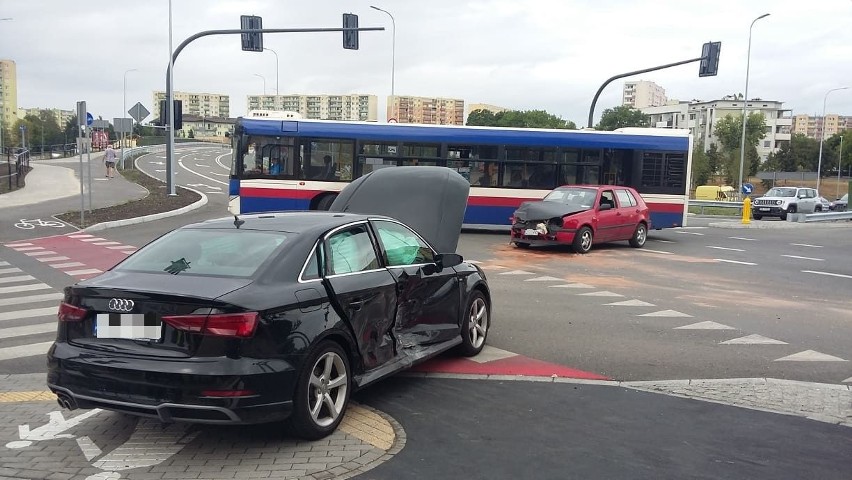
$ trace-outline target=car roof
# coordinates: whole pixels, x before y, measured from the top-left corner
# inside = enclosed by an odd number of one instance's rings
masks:
[[[185,226],[184,228],[217,229],[234,229],[283,232],[302,234],[320,234],[331,229],[354,222],[366,220],[370,218],[389,218],[383,216],[317,211],[287,211],[283,212],[270,212],[232,217],[219,218]],[[234,222],[238,221],[240,224],[238,228]]]

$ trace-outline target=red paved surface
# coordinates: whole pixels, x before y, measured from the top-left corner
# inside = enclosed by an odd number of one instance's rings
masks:
[[[610,380],[610,378],[602,375],[542,361],[519,355],[515,356],[481,363],[466,358],[448,357],[439,357],[414,367],[411,371],[430,373],[476,374],[485,375],[515,375],[556,377],[595,380]]]
[[[72,234],[55,236],[8,243],[4,245],[25,255],[31,256],[48,265],[64,272],[77,279],[89,278],[110,268],[127,257],[128,253],[134,251],[136,247],[116,242],[90,234],[72,233]]]

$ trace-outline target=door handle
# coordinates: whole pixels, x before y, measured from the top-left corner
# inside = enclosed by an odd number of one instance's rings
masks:
[[[349,307],[353,310],[357,311],[361,309],[365,301],[361,299],[357,299],[355,300],[354,300],[349,303]]]

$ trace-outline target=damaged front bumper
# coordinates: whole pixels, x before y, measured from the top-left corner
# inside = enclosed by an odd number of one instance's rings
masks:
[[[549,222],[541,221],[515,221],[512,226],[511,231],[511,242],[527,244],[533,246],[559,245],[572,243],[577,229],[567,229]]]

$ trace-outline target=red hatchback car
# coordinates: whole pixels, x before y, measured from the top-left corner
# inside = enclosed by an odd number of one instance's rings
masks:
[[[631,187],[613,186],[571,185],[559,187],[552,191],[541,201],[524,202],[512,216],[511,241],[517,246],[523,248],[531,246],[570,244],[577,253],[587,253],[594,244],[626,240],[635,248],[644,246],[650,226],[649,209],[639,194]]]

